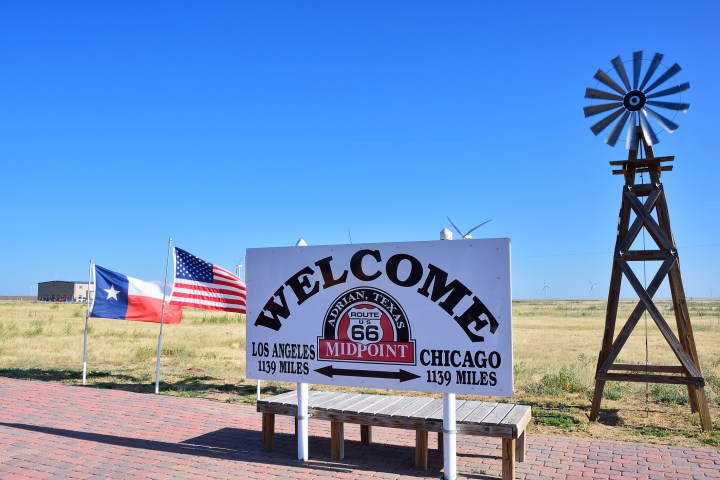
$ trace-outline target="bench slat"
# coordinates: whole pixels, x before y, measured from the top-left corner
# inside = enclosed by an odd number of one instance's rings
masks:
[[[355,395],[348,393],[337,393],[333,395],[317,396],[311,398],[309,403],[309,407],[314,408],[326,408],[329,406],[333,406],[338,403],[345,401],[349,398],[355,397]]]
[[[470,414],[463,419],[462,423],[477,423],[482,422],[485,418],[498,404],[497,402],[481,402]]]
[[[332,404],[332,408],[338,410],[342,410],[347,407],[355,404],[366,396],[362,394],[349,394],[349,395],[336,403]]]
[[[429,417],[438,410],[442,410],[442,399],[432,399],[432,401],[428,404],[413,414],[414,417],[425,419]]]
[[[421,397],[417,397],[407,403],[403,403],[398,410],[393,412],[387,411],[384,413],[390,416],[395,416],[400,417],[405,416],[409,417],[414,415],[420,409],[433,401],[432,398]]]
[[[511,423],[516,424],[525,416],[527,412],[530,408],[529,406],[519,405],[514,405],[511,411],[502,419],[500,423]]]
[[[437,410],[430,415],[425,418],[443,421],[443,400],[440,400],[441,406],[442,407],[438,410]],[[457,400],[456,403],[456,411],[457,413],[457,409],[462,407],[468,401],[462,400]]]
[[[308,399],[308,408],[315,408],[316,406],[332,400],[338,393],[334,392],[322,391],[312,391]]]
[[[481,402],[475,401],[467,401],[461,405],[456,405],[456,422],[461,422],[478,407]]]
[[[402,397],[398,396],[382,396],[385,397],[381,400],[373,403],[362,410],[362,413],[368,415],[375,415],[381,412],[386,408],[390,407],[402,399]]]
[[[511,411],[502,419],[501,424],[508,424],[516,426],[519,430],[523,430],[529,421],[531,417],[531,407],[524,405],[515,405]]]
[[[373,403],[382,399],[383,395],[369,395],[365,394],[357,402],[347,406],[341,411],[346,412],[362,412],[366,408],[372,405]]]
[[[362,403],[364,405],[367,400],[372,395],[364,394],[360,394],[353,399],[349,399],[341,405],[336,406],[337,410],[345,412],[355,411],[357,406]]]
[[[263,399],[263,401],[271,401],[274,403],[286,403],[288,399],[292,399],[296,402],[297,395],[296,391],[290,391],[285,393],[274,396],[267,399]]]
[[[483,421],[483,423],[498,424],[510,411],[514,406],[513,404],[499,403],[493,410]]]

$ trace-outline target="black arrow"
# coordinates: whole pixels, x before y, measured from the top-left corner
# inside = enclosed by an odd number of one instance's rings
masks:
[[[420,376],[408,371],[401,369],[397,371],[385,371],[363,370],[359,370],[335,368],[331,365],[314,370],[317,372],[331,378],[334,376],[346,376],[367,377],[382,378],[397,379],[401,382],[420,378]]]

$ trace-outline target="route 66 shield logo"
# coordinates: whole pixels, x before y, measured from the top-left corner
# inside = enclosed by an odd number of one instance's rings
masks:
[[[359,308],[355,306],[348,311],[349,320],[347,334],[348,338],[355,342],[367,345],[371,343],[375,343],[379,341],[383,338],[383,330],[381,322],[382,312],[374,306],[367,305]]]

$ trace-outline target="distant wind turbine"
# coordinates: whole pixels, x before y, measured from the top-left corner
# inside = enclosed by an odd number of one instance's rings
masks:
[[[544,297],[546,301],[547,299],[547,290],[551,288],[545,281],[544,284],[544,285],[541,291],[541,293],[544,293]]]
[[[593,282],[589,280],[590,286],[590,291],[593,300],[595,299],[594,294],[594,287],[599,284],[597,282],[593,283]]]
[[[483,225],[493,220],[491,219],[490,219],[474,227],[465,233],[463,234],[460,230],[452,221],[449,217],[446,217],[451,224],[462,238],[465,239],[472,239],[472,237],[471,233],[478,228]]]

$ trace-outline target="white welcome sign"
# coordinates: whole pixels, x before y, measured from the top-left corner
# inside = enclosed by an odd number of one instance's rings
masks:
[[[247,249],[247,377],[267,380],[393,389],[500,396],[511,396],[513,392],[510,239],[481,239],[473,240],[366,244]]]

